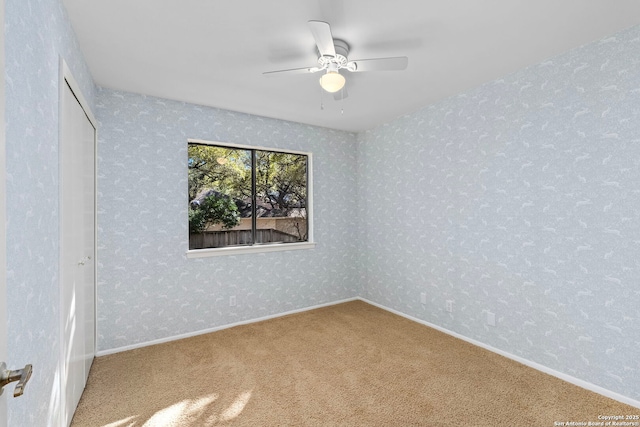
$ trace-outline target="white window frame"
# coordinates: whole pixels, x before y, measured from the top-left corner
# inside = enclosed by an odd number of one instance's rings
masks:
[[[263,244],[247,246],[231,246],[216,248],[188,249],[186,253],[187,258],[201,258],[217,256],[263,253],[282,251],[288,251],[308,249],[313,249],[316,245],[313,235],[313,181],[312,177],[313,167],[313,157],[311,152],[305,152],[293,150],[239,144],[224,142],[212,141],[197,139],[188,139],[186,143],[217,146],[237,149],[256,150],[304,155],[307,156],[307,207],[306,205],[308,238],[307,242],[291,243],[281,243]],[[187,243],[189,234],[187,229]]]

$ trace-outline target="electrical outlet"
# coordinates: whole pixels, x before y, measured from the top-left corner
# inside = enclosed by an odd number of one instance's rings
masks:
[[[229,306],[233,307],[236,306],[236,296],[234,295],[229,297]]]
[[[422,292],[420,295],[420,300],[422,304],[426,304],[427,302],[427,296],[426,292]]]
[[[495,313],[493,313],[489,311],[487,311],[487,324],[490,326],[496,326],[496,324]]]
[[[447,312],[452,313],[453,309],[453,301],[451,300],[447,300],[446,303],[445,308]]]

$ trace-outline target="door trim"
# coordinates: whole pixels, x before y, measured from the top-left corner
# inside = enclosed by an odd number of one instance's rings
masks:
[[[60,58],[60,92],[62,91],[65,82],[67,83],[78,100],[89,120],[95,129],[97,134],[97,121],[94,116],[88,103],[84,97],[81,90],[79,85],[73,76],[66,62],[63,58]]]
[[[97,222],[97,146],[98,134],[97,121],[91,109],[64,58],[60,57],[59,66],[59,136],[59,148],[62,137],[62,124],[63,110],[62,105],[63,93],[66,89],[65,85],[69,87],[94,129],[94,226],[94,246],[93,250],[94,256],[93,268],[94,292],[94,343],[93,354],[96,355],[97,345]],[[66,375],[65,358],[66,345],[64,341],[65,314],[62,309],[64,305],[61,279],[63,275],[63,255],[61,251],[58,258],[60,299],[59,304],[60,309],[59,328],[60,351],[59,355],[60,385],[60,408],[59,412],[60,420],[60,425],[65,426],[69,424],[71,420],[66,420],[66,392],[63,379]],[[58,199],[60,208],[62,203],[62,171],[59,169],[59,188]],[[62,230],[62,212],[59,208],[59,229]]]
[[[5,107],[5,45],[3,36],[0,46],[0,328],[2,328],[0,342],[0,361],[6,361],[7,351],[6,343],[7,335],[7,313],[6,290],[6,192],[6,130]],[[6,427],[7,423],[7,393],[4,393],[0,398],[0,427]],[[0,33],[4,35],[5,25],[4,11],[5,9],[5,0],[0,0]]]

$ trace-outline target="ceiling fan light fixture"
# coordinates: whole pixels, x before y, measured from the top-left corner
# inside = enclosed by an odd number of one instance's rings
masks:
[[[340,90],[345,86],[346,80],[344,76],[337,71],[330,71],[329,71],[321,77],[319,81],[322,88],[326,91],[330,93],[334,93]]]

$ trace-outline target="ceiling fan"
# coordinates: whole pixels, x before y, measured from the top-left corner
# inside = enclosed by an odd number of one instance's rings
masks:
[[[339,91],[344,87],[346,80],[339,70],[343,69],[352,72],[377,71],[405,70],[408,64],[407,56],[353,60],[348,60],[349,46],[345,41],[333,38],[329,24],[323,21],[309,20],[308,24],[316,43],[319,56],[317,66],[264,72],[263,75],[286,74],[313,73],[325,71],[320,80],[320,86],[326,91],[332,93],[337,97]],[[342,90],[342,98],[347,97]]]

